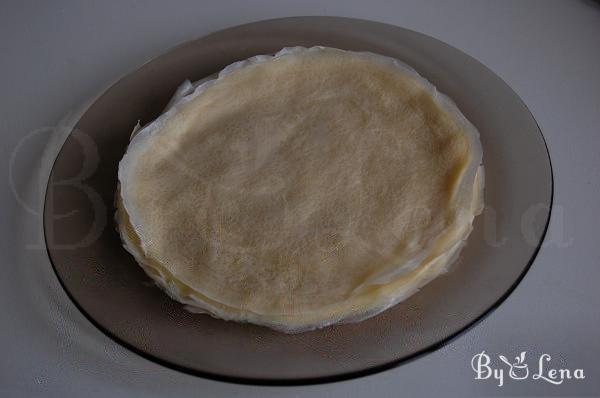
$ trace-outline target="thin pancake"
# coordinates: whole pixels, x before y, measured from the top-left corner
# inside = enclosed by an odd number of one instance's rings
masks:
[[[273,56],[260,56],[226,68],[217,78],[203,83],[177,100],[165,114],[139,132],[133,139],[119,167],[120,192],[118,220],[124,243],[144,268],[173,298],[226,319],[249,321],[288,331],[304,330],[344,320],[359,319],[382,310],[413,293],[419,287],[446,269],[469,233],[474,215],[478,213],[481,187],[475,176],[482,157],[477,133],[449,99],[436,93],[433,87],[413,71],[394,60],[372,54],[316,47],[287,49]]]

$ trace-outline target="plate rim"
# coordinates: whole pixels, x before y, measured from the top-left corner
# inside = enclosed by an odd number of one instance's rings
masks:
[[[270,386],[295,386],[324,384],[344,381],[372,375],[395,368],[438,350],[457,339],[478,325],[495,311],[517,288],[531,268],[546,238],[552,215],[554,199],[554,172],[548,144],[538,123],[527,104],[505,80],[484,64],[469,54],[436,38],[423,33],[389,23],[359,18],[332,16],[291,16],[293,17],[272,18],[231,26],[183,41],[170,47],[133,68],[111,83],[85,107],[74,126],[66,137],[70,136],[81,119],[94,104],[103,97],[116,85],[154,60],[168,55],[193,42],[234,29],[258,24],[296,20],[324,20],[328,19],[343,20],[347,22],[380,24],[388,28],[399,29],[433,40],[446,47],[459,52],[493,74],[519,101],[527,111],[535,123],[537,131],[544,145],[550,174],[550,193],[548,215],[538,243],[526,265],[511,286],[490,306],[463,327],[439,341],[408,355],[388,362],[367,367],[363,369],[325,376],[292,378],[262,378],[231,376],[202,370],[193,369],[174,363],[143,350],[120,338],[93,318],[72,295],[58,272],[49,247],[46,217],[42,217],[42,224],[46,253],[52,269],[63,291],[81,314],[96,328],[115,343],[145,359],[162,366],[182,373],[216,381],[245,385]],[[50,183],[56,163],[64,148],[66,139],[53,159],[44,194],[43,214],[45,215],[48,202]]]

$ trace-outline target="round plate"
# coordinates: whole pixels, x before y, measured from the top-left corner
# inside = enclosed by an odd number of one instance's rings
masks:
[[[522,101],[502,80],[475,59],[431,37],[394,26],[362,20],[330,17],[301,17],[263,21],[228,29],[181,45],[146,64],[108,89],[83,115],[57,157],[47,186],[44,225],[50,259],[65,290],[88,319],[113,339],[149,359],[186,372],[235,382],[267,384],[298,384],[340,380],[379,371],[436,348],[469,327],[502,302],[523,277],[539,249],[549,221],[553,189],[551,165],[545,143],[536,122]],[[117,183],[117,164],[125,152],[131,131],[139,119],[143,125],[158,116],[181,81],[201,79],[238,60],[293,46],[323,45],[350,50],[365,50],[394,57],[408,64],[454,100],[465,115],[480,131],[486,171],[485,212],[476,219],[474,229],[459,260],[448,273],[434,280],[414,296],[379,315],[359,323],[336,326],[289,336],[263,327],[218,320],[205,315],[190,314],[151,283],[131,256],[123,249],[113,223],[113,200]]]

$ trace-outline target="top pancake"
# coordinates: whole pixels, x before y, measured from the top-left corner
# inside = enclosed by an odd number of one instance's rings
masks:
[[[415,276],[429,274],[428,280],[443,270],[470,231],[480,191],[475,176],[482,157],[476,131],[453,104],[414,72],[391,59],[371,54],[318,47],[288,50],[235,65],[175,103],[171,109],[133,138],[119,169],[121,205],[126,214],[130,235],[136,235],[138,256],[196,294],[199,304],[209,303],[213,313],[232,319],[299,325],[323,323],[369,312],[395,300],[394,292],[413,290],[424,281]]]

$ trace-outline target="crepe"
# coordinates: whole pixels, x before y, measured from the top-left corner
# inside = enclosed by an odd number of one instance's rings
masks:
[[[449,268],[472,228],[473,218],[482,211],[483,170],[479,133],[450,100],[409,67],[387,56],[322,47],[296,47],[234,63],[218,74],[195,84],[184,82],[161,117],[135,133],[119,166],[119,191],[117,195],[117,224],[125,247],[157,285],[193,312],[206,312],[221,319],[255,323],[286,332],[306,331],[336,323],[363,320],[405,299]]]

